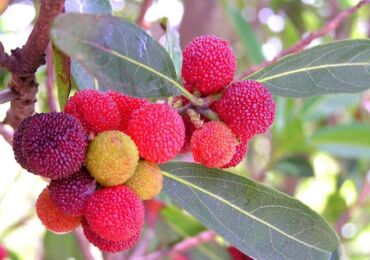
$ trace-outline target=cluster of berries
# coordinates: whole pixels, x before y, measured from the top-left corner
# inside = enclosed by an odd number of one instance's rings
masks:
[[[198,117],[193,117],[186,112],[182,114],[186,129],[185,143],[182,152],[191,151],[195,161],[212,168],[227,168],[235,166],[243,159],[248,150],[248,142],[254,135],[264,133],[273,122],[275,115],[275,105],[273,97],[267,88],[260,83],[248,80],[242,80],[231,84],[236,70],[236,59],[232,49],[226,41],[213,36],[201,36],[194,39],[185,49],[183,53],[182,76],[185,88],[195,96],[211,101],[206,108],[195,108],[198,113]],[[215,112],[220,121],[209,121],[205,115],[210,111]],[[176,99],[178,106],[184,106],[190,102],[182,95]],[[200,124],[195,121],[201,120]]]
[[[184,141],[185,129],[180,115],[167,104],[150,104],[147,100],[126,96],[120,93],[111,91],[104,93],[94,90],[84,90],[76,93],[67,103],[64,112],[45,113],[37,114],[24,120],[14,135],[13,146],[16,159],[22,167],[35,174],[50,179],[50,183],[40,195],[36,203],[36,212],[43,224],[50,230],[57,233],[71,232],[81,225],[88,240],[103,251],[114,252],[126,250],[134,246],[139,239],[144,223],[144,206],[142,200],[149,200],[156,196],[162,189],[163,176],[157,164],[172,160],[180,150]]]
[[[140,237],[144,223],[144,206],[142,200],[150,200],[161,191],[163,176],[157,164],[165,163],[174,158],[179,153],[191,150],[195,161],[208,167],[223,168],[235,166],[242,160],[248,149],[248,141],[256,134],[263,133],[274,121],[275,107],[272,95],[262,84],[251,81],[240,81],[230,85],[236,71],[236,57],[227,42],[212,36],[201,36],[192,41],[184,51],[182,75],[185,87],[197,97],[213,101],[206,105],[199,106],[191,103],[184,97],[178,97],[173,106],[187,107],[181,114],[168,104],[150,103],[145,99],[130,97],[114,91],[104,93],[94,90],[81,90],[69,99],[63,112],[45,113],[37,114],[23,121],[14,135],[13,146],[16,159],[22,167],[35,174],[50,179],[50,183],[40,195],[36,204],[36,210],[39,218],[48,229],[58,233],[72,231],[81,225],[88,240],[103,251],[114,252],[126,250],[134,246]],[[202,114],[206,110],[215,111],[220,120],[214,121]]]

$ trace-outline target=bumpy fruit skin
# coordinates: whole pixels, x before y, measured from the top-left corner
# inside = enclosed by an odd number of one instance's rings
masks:
[[[127,127],[128,123],[131,118],[133,112],[138,109],[150,103],[146,99],[131,97],[115,91],[110,90],[106,93],[117,103],[120,114],[120,125],[117,129],[124,132],[126,132]]]
[[[128,126],[127,131],[138,147],[140,156],[146,160],[156,163],[164,163],[174,158],[181,149],[184,143],[185,129],[181,116],[176,111],[165,104],[149,104],[134,112]]]
[[[71,216],[63,214],[59,209],[52,201],[50,198],[48,188],[45,188],[38,198],[36,204],[36,212],[39,218],[43,224],[47,229],[56,233],[63,233],[70,232],[76,229],[80,224],[81,218],[79,217]]]
[[[0,260],[2,260],[6,258],[7,256],[8,258],[8,253],[6,249],[1,245],[0,246]]]
[[[219,92],[231,82],[236,71],[237,64],[236,63],[236,58],[232,50],[227,41],[208,35],[200,36],[196,38],[188,45],[186,47],[183,52],[182,75],[183,79],[197,89],[203,94],[213,94]]]
[[[49,185],[49,192],[50,198],[58,207],[61,212],[67,215],[78,216],[82,216],[84,212],[85,206],[89,197],[92,195],[96,188],[96,183],[85,168],[82,168],[81,170],[67,178],[59,180],[52,180]]]
[[[86,166],[92,175],[98,182],[100,184],[104,186],[113,186],[122,184],[130,178],[134,173],[139,160],[139,155],[137,147],[131,138],[127,135],[119,131],[106,131],[97,135],[89,145],[89,146],[86,158]]]
[[[134,174],[125,184],[127,186],[139,196],[143,200],[149,200],[153,198],[158,194],[159,194],[162,188],[163,176],[157,164],[149,162],[143,160],[139,162],[139,163]]]
[[[234,167],[240,163],[248,152],[248,142],[241,141],[236,147],[236,152],[232,158],[230,162],[220,168],[227,168]]]
[[[254,81],[247,80],[243,81],[240,81],[233,84],[224,91],[221,98],[210,106],[218,115],[233,131],[237,136],[241,137],[244,142],[251,138],[256,134],[260,134],[265,132],[270,127],[274,120],[275,114],[275,103],[272,95],[267,88],[260,83]]]
[[[143,203],[137,195],[127,187],[122,185],[118,186],[105,188],[97,191],[91,196],[86,206],[85,215],[87,221],[92,231],[101,237],[108,240],[115,241],[126,241],[143,230],[144,218],[144,207]]]
[[[191,149],[195,161],[202,164],[207,167],[212,168],[219,168],[230,162],[230,161],[236,152],[237,139],[232,132],[224,123],[216,121],[212,121],[204,124],[201,128],[196,130],[193,134],[191,140]]]
[[[64,109],[65,112],[71,114],[77,118],[82,124],[89,133],[96,134],[103,131],[111,130],[115,130],[119,128],[120,122],[120,113],[118,107],[116,103],[108,94],[100,92],[96,90],[87,89],[85,90],[81,90],[75,93],[75,95],[69,99]]]
[[[186,153],[190,151],[190,141],[193,133],[196,129],[190,118],[187,114],[183,114],[182,117],[184,123],[185,129],[185,136],[184,143],[180,151],[180,153]]]
[[[27,168],[26,159],[24,156],[23,147],[23,137],[25,129],[27,128],[29,124],[36,115],[33,117],[29,117],[23,120],[15,132],[13,136],[13,149],[16,161],[24,168]]]
[[[101,251],[113,253],[127,250],[135,246],[139,239],[141,234],[141,231],[136,234],[130,238],[129,239],[117,242],[118,241],[112,241],[102,238],[97,234],[93,231],[91,229],[86,219],[84,218],[83,217],[81,222],[84,233],[86,237],[90,242],[101,250]]]
[[[70,115],[65,113],[60,113],[54,112],[52,113],[44,113],[34,116],[24,130],[22,141],[24,159],[26,160],[26,169],[35,174],[52,179],[59,179],[68,177],[79,170],[83,164],[88,144],[87,135],[85,131],[77,119]]]

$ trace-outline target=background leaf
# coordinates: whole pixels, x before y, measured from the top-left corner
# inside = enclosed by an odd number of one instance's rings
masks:
[[[109,0],[66,0],[65,5],[65,11],[68,12],[84,13],[97,14],[112,14],[112,8]]]
[[[83,0],[67,0],[65,4],[65,10],[67,13],[71,12],[75,13],[98,14],[112,14],[112,8],[111,4],[109,0],[91,0],[87,1]],[[72,59],[71,64],[71,69],[72,75],[77,85],[78,89],[99,89],[104,90],[104,87],[98,85],[97,80],[81,65],[74,59]]]
[[[173,62],[176,72],[178,78],[180,79],[181,75],[182,57],[182,52],[180,44],[180,37],[179,33],[176,29],[171,27],[169,23],[167,21],[166,32],[166,40],[165,47],[167,51]]]
[[[108,88],[123,92],[131,96],[146,97],[166,97],[178,95],[180,91],[176,88],[182,88],[181,84],[177,81],[176,73],[173,65],[171,59],[164,48],[141,29],[135,25],[118,18],[110,16],[106,16],[74,14],[63,14],[57,18],[54,23],[51,34],[53,41],[60,49],[72,57],[77,59],[88,71],[98,79],[99,83]]]
[[[265,68],[250,76],[249,79],[256,80],[264,84],[271,90],[274,95],[299,97],[312,96],[334,93],[341,93],[362,92],[370,87],[370,40],[347,40],[326,44],[311,48],[300,53],[288,56],[282,59],[273,65]]]
[[[43,259],[73,259],[80,260],[84,259],[84,257],[78,246],[77,239],[73,233],[66,234],[60,235],[62,234],[55,234],[49,231],[47,231],[44,238],[44,255]]]
[[[283,175],[287,176],[302,177],[312,177],[314,174],[313,168],[308,159],[303,156],[295,155],[296,156],[292,156],[284,158],[280,160],[273,166],[273,170],[277,171]]]
[[[323,151],[328,152],[334,155],[349,158],[354,158],[363,157],[368,158],[370,155],[370,125],[366,124],[354,123],[355,124],[341,125],[330,126],[317,130],[310,138],[311,142],[319,149]]]
[[[338,244],[338,238],[330,226],[316,213],[300,202],[284,194],[261,185],[251,180],[216,169],[209,169],[197,164],[176,162],[172,162],[161,166],[165,176],[164,189],[178,205],[182,207],[208,227],[214,230],[246,254],[260,259],[327,259]]]
[[[60,107],[60,110],[63,111],[64,107],[66,104],[70,94],[71,88],[70,68],[70,64],[71,62],[69,57],[64,54],[57,48],[53,45],[53,52],[52,50],[53,56],[53,62],[55,70],[56,83],[58,95],[58,99]]]

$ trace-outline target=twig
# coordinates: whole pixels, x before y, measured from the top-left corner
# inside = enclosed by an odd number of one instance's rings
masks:
[[[262,68],[270,65],[274,63],[281,58],[293,53],[296,53],[301,51],[314,40],[323,36],[340,26],[347,18],[353,14],[358,10],[365,5],[370,3],[370,0],[362,0],[356,5],[341,12],[325,25],[324,27],[317,31],[310,34],[289,48],[284,50],[276,56],[273,60],[269,61],[268,60],[259,65],[251,67],[251,68],[242,74],[241,78],[244,78],[254,73]]]
[[[13,131],[10,127],[8,127],[4,124],[0,123],[0,134],[12,147],[12,141],[14,132]]]
[[[38,87],[35,77],[35,73],[39,66],[45,63],[45,52],[46,48],[49,43],[49,33],[52,21],[61,12],[64,5],[64,0],[41,0],[40,10],[38,18],[36,23],[25,45],[20,49],[18,48],[12,51],[11,56],[4,53],[3,46],[0,46],[0,65],[6,68],[13,74],[8,84],[9,87],[18,97],[12,100],[10,109],[8,111],[4,122],[10,125],[14,128],[17,128],[21,121],[25,118],[31,116],[34,112],[34,104],[36,101],[36,95]]]
[[[141,5],[140,10],[140,12],[136,22],[139,26],[147,29],[149,27],[147,23],[146,24],[144,17],[145,19],[145,14],[146,14],[149,8],[153,3],[153,0],[144,0]]]
[[[200,245],[205,243],[214,241],[216,237],[217,236],[215,232],[211,230],[206,230],[208,231],[204,231],[193,237],[187,238],[175,245],[169,250],[163,250],[157,251],[146,256],[142,259],[148,260],[152,260],[163,259],[167,256],[174,257],[177,255],[184,253]]]
[[[49,44],[46,51],[46,60],[47,74],[46,85],[47,95],[47,99],[49,110],[50,112],[54,112],[57,111],[57,107],[55,98],[53,93],[54,81],[54,67],[52,53],[52,48],[51,44]]]
[[[370,192],[370,170],[369,172],[365,178],[363,186],[361,191],[355,203],[344,212],[339,218],[335,224],[335,229],[339,235],[341,232],[341,230],[344,225],[349,222],[351,218],[354,211],[358,208],[362,206],[365,201],[369,198]]]
[[[83,255],[85,260],[94,260],[94,258],[90,250],[90,244],[84,235],[82,229],[80,228],[75,231],[75,236],[77,240],[81,251]]]
[[[7,88],[1,91],[0,92],[0,104],[3,104],[9,102],[15,98],[16,97],[18,96],[9,88]]]

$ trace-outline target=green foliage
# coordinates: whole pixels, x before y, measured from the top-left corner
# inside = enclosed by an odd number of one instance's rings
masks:
[[[71,89],[70,66],[70,61],[69,57],[63,54],[59,49],[54,46],[53,47],[53,57],[55,73],[57,90],[58,94],[59,105],[61,110],[62,111],[68,100]]]
[[[310,138],[311,142],[321,150],[325,151],[338,156],[349,158],[354,158],[363,157],[368,158],[370,155],[370,124],[365,124],[353,123],[355,124],[340,125],[330,126],[322,128],[315,132]]]
[[[300,53],[288,56],[282,59],[278,62],[257,72],[248,78],[256,80],[266,85],[274,95],[282,96],[301,97],[313,96],[327,94],[349,93],[360,92],[370,88],[369,75],[370,64],[369,60],[370,54],[370,40],[347,40],[326,44],[311,48]]]
[[[295,199],[248,179],[219,170],[206,168],[200,165],[191,163],[171,162],[160,167],[165,171],[164,191],[170,195],[177,204],[199,219],[203,224],[214,230],[245,253],[254,257],[265,259],[278,259],[282,257],[290,259],[304,259],[312,257],[316,259],[327,259],[338,244],[338,238],[330,226],[316,213]],[[291,248],[286,251],[282,248]]]
[[[74,258],[72,259],[80,260],[85,259],[78,245],[77,239],[73,233],[63,235],[57,234],[47,231],[44,238],[44,249],[45,247],[44,255],[44,259],[69,259]]]
[[[273,167],[273,170],[277,171],[284,175],[288,176],[303,177],[311,177],[314,175],[313,168],[308,159],[303,156],[296,155],[288,157],[284,158],[283,158],[276,163]]]
[[[99,83],[108,88],[123,92],[132,96],[145,97],[167,97],[179,94],[178,88],[182,88],[181,84],[177,81],[176,73],[170,57],[164,48],[141,29],[133,24],[118,18],[110,16],[104,16],[73,14],[65,14],[57,18],[54,24],[51,34],[52,39],[55,45],[63,51],[80,62],[92,75],[98,79]]]

